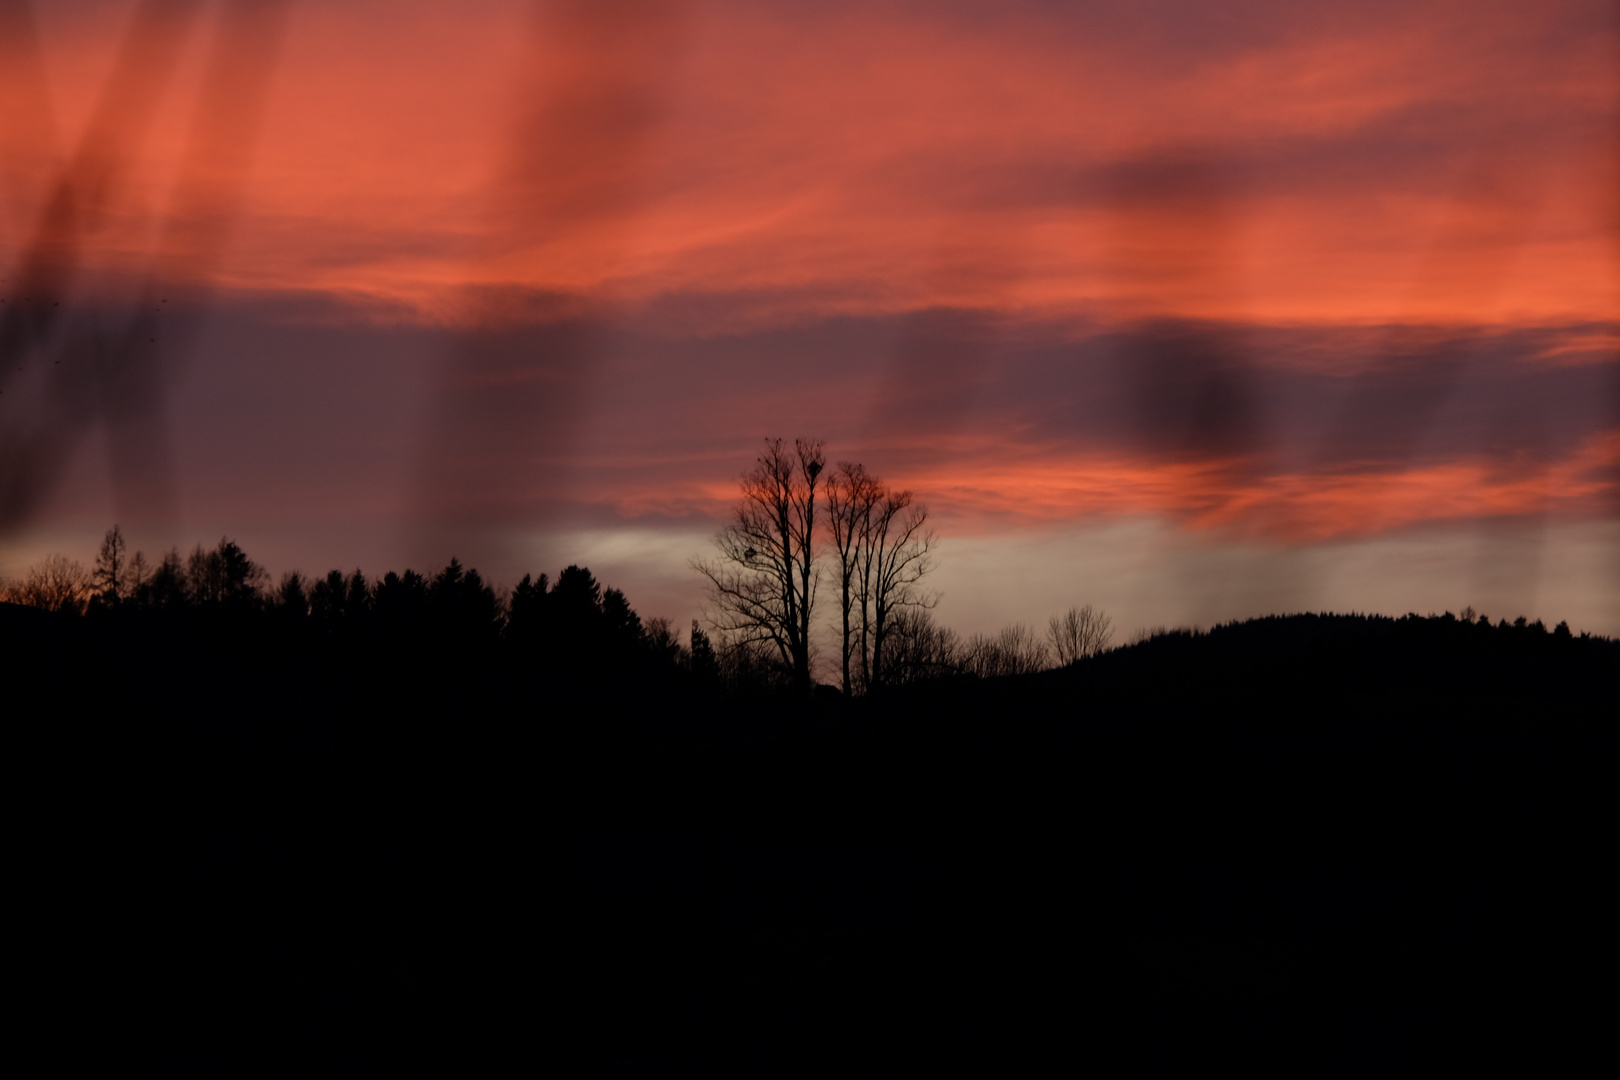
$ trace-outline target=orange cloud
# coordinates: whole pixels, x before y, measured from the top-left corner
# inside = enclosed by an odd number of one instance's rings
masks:
[[[442,334],[418,434],[421,515],[518,514],[577,495],[626,516],[699,517],[724,511],[741,430],[834,431],[879,450],[911,447],[888,471],[961,527],[1115,514],[1166,514],[1194,529],[1307,541],[1480,516],[1613,512],[1616,445],[1598,377],[1616,355],[1620,166],[1620,24],[1611,5],[1585,1],[1319,4],[1301,0],[1074,5],[873,4],[750,5],[712,0],[490,0],[454,6],[402,0],[290,5],[274,51],[228,15],[274,5],[197,5],[195,17],[141,24],[135,4],[0,6],[0,300],[30,273],[74,304],[144,295],[129,282],[201,287],[260,314],[278,300],[332,322]],[[861,325],[871,333],[858,356],[776,355],[818,327]],[[636,453],[597,455],[587,443],[616,408]],[[69,219],[53,199],[69,188],[93,211]],[[645,355],[608,358],[620,331]],[[658,471],[692,453],[690,477]],[[74,437],[99,413],[75,411]],[[1502,374],[1532,368],[1541,384]]]
[[[1249,462],[1235,460],[1150,462],[1095,456],[1062,457],[976,466],[961,460],[896,479],[926,496],[959,527],[1021,519],[1053,521],[1112,515],[1157,515],[1178,519],[1190,528],[1291,543],[1369,536],[1412,526],[1487,518],[1549,515],[1582,516],[1605,513],[1619,491],[1620,431],[1591,438],[1574,453],[1553,463],[1506,468],[1500,461],[1478,458],[1436,464],[1252,476]]]
[[[525,288],[636,302],[674,295],[735,295],[735,319],[785,320],[952,305],[1037,313],[1174,314],[1267,321],[1497,323],[1614,315],[1614,127],[1620,84],[1606,32],[1585,5],[1420,5],[1368,12],[1257,10],[1249,21],[1275,30],[1179,41],[1175,28],[1111,11],[1007,8],[995,18],[950,6],[766,8],[718,3],[530,4],[513,1],[463,7],[366,1],[296,8],[235,220],[233,257],[206,272],[211,284],[258,291],[310,290],[373,300],[428,321],[476,319],[466,287]],[[203,26],[136,153],[90,263],[113,268],[150,257],[200,101]],[[123,27],[117,5],[69,16],[42,11],[42,58],[65,139],[84,130]],[[56,159],[41,150],[40,125],[8,126],[3,151],[39,205]],[[1133,192],[1133,169],[1171,155],[1201,161],[1202,194]],[[1207,230],[1211,213],[1221,220],[1198,256],[1185,250],[1186,230]],[[9,250],[27,227],[14,216],[5,236]]]

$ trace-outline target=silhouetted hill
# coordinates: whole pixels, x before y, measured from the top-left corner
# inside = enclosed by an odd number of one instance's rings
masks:
[[[1235,720],[1301,724],[1330,718],[1365,721],[1392,720],[1490,730],[1517,728],[1539,731],[1592,725],[1611,730],[1620,666],[1620,642],[1570,635],[1565,627],[1551,633],[1539,624],[1494,626],[1464,623],[1451,617],[1326,615],[1271,616],[1216,627],[1207,632],[1171,631],[1060,670],[1016,680],[1001,680],[979,692],[1014,697],[1036,709],[1042,701],[1094,707],[1102,699],[1123,712],[1172,716],[1183,711]],[[962,694],[960,684],[933,698],[936,704]]]
[[[809,1075],[842,1059],[866,1060],[873,1074],[939,1063],[1038,1072],[1051,1064],[1149,1076],[1202,1072],[1225,1060],[1251,1073],[1361,1075],[1574,1064],[1602,1026],[1585,988],[1608,961],[1608,892],[1593,857],[1606,830],[1617,664],[1614,643],[1435,619],[1302,616],[1159,637],[1058,672],[992,681],[950,680],[785,725],[761,714],[755,734],[668,754],[593,792],[607,812],[574,837],[587,910],[603,930],[585,970],[635,971],[657,991],[599,983],[596,1016],[628,1003],[638,1022],[599,1033],[631,1062],[730,1063],[741,1076],[793,1045]],[[860,1058],[866,1039],[878,1040],[890,1056]]]
[[[222,611],[79,618],[3,608],[0,641],[15,701],[5,732],[21,836],[25,981],[39,989],[21,1026],[67,1016],[100,1034],[55,1041],[64,1063],[113,1051],[128,1072],[179,1075],[381,1074],[545,1068],[586,1075],[889,1075],[935,1070],[1175,1075],[1234,1065],[1248,1074],[1361,1076],[1476,1069],[1573,1072],[1602,1038],[1612,919],[1606,879],[1617,645],[1538,629],[1344,616],[1291,616],[1155,638],[1052,673],[1001,680],[948,679],[869,699],[721,696],[641,666],[540,663],[473,639],[288,633],[273,620]]]

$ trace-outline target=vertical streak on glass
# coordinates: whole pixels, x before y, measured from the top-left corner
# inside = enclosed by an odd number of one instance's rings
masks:
[[[193,0],[146,0],[137,10],[79,144],[46,197],[20,261],[7,284],[9,294],[0,319],[0,387],[29,375],[28,402],[7,401],[0,445],[0,530],[11,530],[25,521],[39,505],[95,412],[97,379],[90,351],[100,347],[100,331],[89,304],[75,305],[73,293],[89,247],[121,194],[129,161],[142,139],[178,61],[199,9]]]
[[[614,265],[633,241],[634,216],[653,178],[649,147],[668,110],[689,5],[681,0],[563,0],[539,5],[529,74],[521,88],[520,118],[491,192],[488,238],[469,272],[463,325],[442,361],[418,465],[414,534],[425,558],[443,559],[469,523],[523,528],[556,519],[585,494],[575,491],[570,472],[586,403],[584,390],[601,347]],[[508,287],[506,281],[558,280],[551,290]]]
[[[189,135],[159,240],[118,328],[104,336],[95,352],[101,410],[107,426],[109,465],[120,520],[172,526],[179,508],[164,412],[164,384],[172,369],[185,361],[211,278],[218,270],[231,223],[236,219],[277,58],[285,35],[292,0],[232,0],[223,9],[210,48]],[[165,304],[170,296],[186,296],[185,304]]]

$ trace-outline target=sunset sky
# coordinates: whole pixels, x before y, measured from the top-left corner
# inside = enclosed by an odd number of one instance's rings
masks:
[[[501,582],[583,561],[649,615],[691,620],[703,598],[687,560],[704,552],[763,436],[815,436],[928,504],[941,535],[938,618],[967,632],[1096,602],[1126,631],[1302,610],[1480,610],[1620,634],[1620,11],[1603,2],[916,2],[259,2],[0,1],[0,575],[55,549],[85,559],[114,520],[149,552],[232,536],[273,572],[439,567],[454,553]]]

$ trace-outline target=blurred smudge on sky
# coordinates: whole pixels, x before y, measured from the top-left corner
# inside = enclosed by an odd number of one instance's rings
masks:
[[[231,535],[274,570],[439,565],[453,553],[501,580],[583,559],[649,614],[695,615],[700,593],[685,565],[720,521],[762,436],[808,434],[919,495],[941,524],[940,617],[968,631],[1098,601],[1126,627],[1322,608],[1403,612],[1474,607],[1620,633],[1620,19],[1611,2],[841,3],[754,5],[706,0],[253,3],[242,0],[0,0],[0,567],[13,574],[47,549],[83,556],[114,519],[149,550]]]

